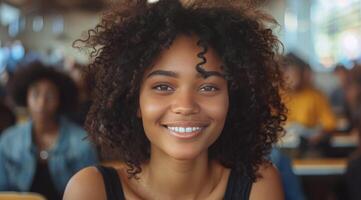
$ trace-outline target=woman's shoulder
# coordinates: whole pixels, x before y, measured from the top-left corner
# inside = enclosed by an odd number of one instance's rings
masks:
[[[106,199],[106,195],[105,191],[103,178],[101,173],[100,173],[96,167],[86,167],[78,172],[71,178],[66,187],[63,199],[66,200],[80,200],[84,199],[90,200],[95,199],[97,200]]]
[[[274,165],[267,163],[261,165],[258,171],[260,175],[260,177],[253,183],[250,195],[250,200],[259,200],[263,199],[276,200],[280,200],[284,199],[284,194],[280,175],[278,171]]]
[[[29,133],[31,132],[31,123],[30,121],[26,121],[24,122],[15,124],[15,125],[9,127],[2,132],[1,137],[2,138],[6,138],[19,137],[24,135],[24,132]]]
[[[30,145],[31,141],[31,124],[29,121],[25,121],[27,122],[20,123],[10,127],[6,129],[1,133],[0,140],[0,148],[5,149],[9,151],[13,151],[13,148],[17,149],[21,149]]]

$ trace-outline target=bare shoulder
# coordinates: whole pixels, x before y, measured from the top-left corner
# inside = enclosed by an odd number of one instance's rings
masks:
[[[259,171],[258,171],[262,177],[258,178],[256,182],[254,183],[253,184],[250,195],[250,200],[261,200],[265,199],[272,200],[283,200],[284,198],[284,194],[281,180],[280,175],[277,169],[271,164],[262,164],[264,165],[260,166]]]
[[[72,177],[68,183],[66,187],[64,195],[63,200],[99,200],[103,199],[106,200],[106,196],[104,186],[103,178],[102,176],[95,167],[88,167],[81,170]]]

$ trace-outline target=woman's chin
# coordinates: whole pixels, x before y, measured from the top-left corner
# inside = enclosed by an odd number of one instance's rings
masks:
[[[188,150],[180,149],[170,149],[166,154],[175,160],[179,160],[184,161],[189,160],[189,161],[197,159],[201,156],[203,155],[201,154],[207,155],[207,153],[203,151],[203,152],[198,149],[186,149]]]

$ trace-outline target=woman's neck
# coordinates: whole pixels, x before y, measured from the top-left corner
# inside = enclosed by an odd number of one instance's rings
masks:
[[[178,160],[159,153],[152,153],[150,161],[142,166],[142,172],[139,180],[141,185],[143,185],[145,189],[144,193],[151,194],[146,198],[153,199],[174,199],[174,197],[179,197],[176,199],[199,199],[203,196],[210,194],[220,180],[222,175],[220,169],[216,170],[215,163],[209,162],[207,152],[204,152],[195,159],[191,160]]]
[[[55,144],[57,140],[59,133],[59,126],[57,121],[55,120],[40,121],[34,120],[32,129],[33,133],[33,140],[39,151],[44,150],[48,150],[52,148]]]
[[[35,135],[49,134],[53,134],[57,132],[58,126],[58,122],[54,119],[50,119],[46,120],[33,120],[33,130]]]

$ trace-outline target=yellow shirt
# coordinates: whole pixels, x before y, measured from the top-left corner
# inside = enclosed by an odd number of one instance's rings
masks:
[[[292,93],[286,94],[284,100],[285,104],[288,109],[288,116],[287,123],[295,122],[310,128],[314,128],[318,126],[321,126],[323,130],[328,131],[334,130],[336,127],[336,118],[334,114],[331,109],[330,105],[327,98],[319,91],[315,89],[311,88],[307,88],[300,91]]]

